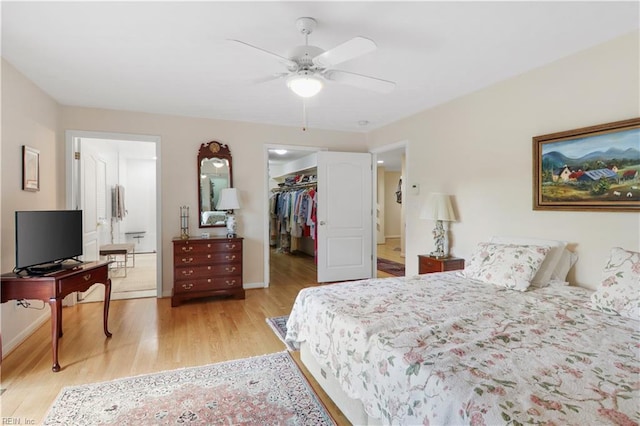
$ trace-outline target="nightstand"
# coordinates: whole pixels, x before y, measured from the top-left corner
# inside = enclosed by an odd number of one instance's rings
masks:
[[[432,257],[428,255],[418,255],[419,261],[419,274],[433,273],[464,269],[464,259],[455,257],[439,258]]]

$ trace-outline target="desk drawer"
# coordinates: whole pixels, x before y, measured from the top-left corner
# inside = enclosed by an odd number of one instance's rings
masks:
[[[108,272],[107,268],[99,268],[82,272],[68,278],[61,279],[57,282],[58,288],[58,293],[64,296],[76,291],[85,291],[95,283],[101,283],[106,284],[108,277]]]

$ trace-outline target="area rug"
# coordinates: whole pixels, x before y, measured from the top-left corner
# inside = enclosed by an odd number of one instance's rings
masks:
[[[274,317],[265,319],[268,325],[269,325],[276,335],[286,346],[288,350],[293,351],[297,350],[292,344],[285,341],[287,330],[286,325],[289,317],[287,314],[286,316]]]
[[[332,419],[287,351],[278,353],[197,367],[175,370],[99,383],[63,388],[44,419],[44,425],[91,425],[102,424],[125,425],[167,425],[172,424],[233,425],[238,424],[336,425]]]
[[[381,258],[377,258],[377,269],[395,276],[405,276],[405,266],[404,264]]]

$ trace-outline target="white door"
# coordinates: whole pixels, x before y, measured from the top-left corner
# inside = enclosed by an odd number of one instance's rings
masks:
[[[371,154],[366,153],[329,152],[322,151],[318,155],[318,183],[317,232],[318,238],[317,263],[317,282],[327,282],[371,278],[372,272],[372,176]]]
[[[100,159],[95,151],[90,148],[91,144],[79,142],[78,147],[80,153],[80,188],[79,207],[83,212],[83,261],[94,261],[99,259],[99,246],[104,243],[104,235],[106,227],[106,164],[104,160]],[[79,301],[83,300],[87,293],[79,292],[77,297]]]

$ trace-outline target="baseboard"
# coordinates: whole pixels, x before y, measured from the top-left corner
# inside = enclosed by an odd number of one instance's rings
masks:
[[[45,309],[40,317],[34,320],[29,326],[24,329],[17,335],[9,341],[2,341],[2,360],[8,355],[23,342],[40,327],[45,323],[49,321],[50,315],[50,309]],[[9,303],[15,303],[13,300]]]
[[[263,282],[259,282],[257,283],[243,283],[243,287],[245,290],[250,289],[260,289],[265,288],[265,286]]]

